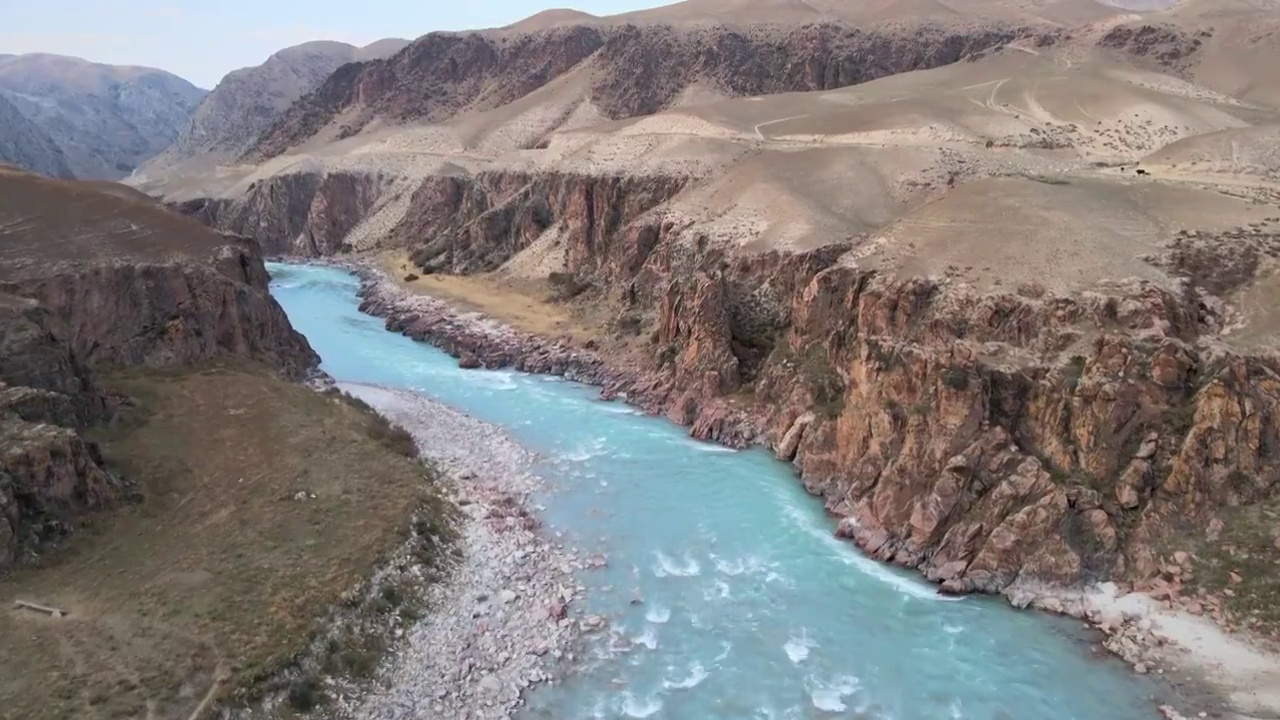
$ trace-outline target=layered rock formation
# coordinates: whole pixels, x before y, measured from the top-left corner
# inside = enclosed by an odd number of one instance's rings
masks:
[[[170,73],[150,68],[115,66],[92,63],[78,58],[41,54],[0,57],[0,92],[29,119],[41,128],[60,146],[75,177],[86,179],[117,179],[125,176],[146,159],[160,152],[175,140],[206,91]]]
[[[429,300],[408,300],[384,283],[367,286],[364,307],[396,330],[439,344],[469,367],[507,365],[579,378],[689,426],[696,436],[741,446],[761,441],[798,466],[806,486],[842,518],[839,531],[877,558],[920,569],[949,592],[1011,592],[1025,586],[1153,577],[1170,538],[1207,529],[1220,509],[1272,499],[1278,479],[1274,329],[1265,317],[1280,247],[1280,195],[1253,176],[1208,187],[1221,164],[1254,165],[1240,137],[1261,137],[1276,116],[1193,83],[1245,11],[1201,17],[1188,8],[1136,18],[1093,3],[1034,3],[962,24],[946,3],[893,25],[893,2],[863,28],[837,12],[841,3],[729,3],[744,15],[714,23],[719,4],[697,0],[657,11],[674,20],[547,16],[515,29],[424,37],[387,60],[345,66],[290,109],[246,158],[265,162],[180,209],[217,228],[258,238],[271,253],[324,256],[386,246],[405,251],[419,274],[494,274],[485,281],[545,282],[545,293],[598,325],[590,347],[494,329]],[[1162,165],[1151,152],[1189,137],[1214,135],[1228,151],[1186,150]],[[845,91],[834,88],[928,68]],[[796,90],[825,91],[726,100]]]
[[[96,379],[100,372],[141,366],[159,368],[226,358],[255,359],[297,378],[308,372],[318,360],[267,292],[267,276],[258,248],[252,241],[221,236],[175,215],[144,198],[134,199],[78,183],[47,180],[23,173],[0,172],[0,364],[0,570],[36,552],[41,545],[68,532],[82,513],[118,502],[128,483],[105,469],[95,446],[78,432],[86,426],[109,419],[115,402]]]

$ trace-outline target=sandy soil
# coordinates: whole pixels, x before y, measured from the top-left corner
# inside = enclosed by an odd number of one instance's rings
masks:
[[[523,331],[551,337],[566,336],[583,342],[598,336],[600,331],[571,314],[564,305],[552,303],[544,299],[551,293],[544,278],[520,278],[498,273],[467,276],[429,275],[407,280],[408,275],[417,273],[404,252],[388,252],[380,255],[375,265],[399,285],[413,292],[440,297],[465,309],[477,311],[499,319]]]
[[[1225,693],[1230,706],[1227,717],[1242,720],[1269,720],[1280,715],[1280,656],[1228,634],[1210,620],[1181,611],[1167,609],[1147,595],[1139,593],[1121,594],[1113,584],[1103,584],[1084,596],[1089,606],[1100,617],[1100,624],[1118,625],[1127,622],[1149,627],[1150,634],[1164,646],[1156,646],[1151,652],[1154,662],[1165,667],[1189,668],[1203,675],[1211,684]],[[1180,710],[1194,716],[1198,708],[1187,708]]]

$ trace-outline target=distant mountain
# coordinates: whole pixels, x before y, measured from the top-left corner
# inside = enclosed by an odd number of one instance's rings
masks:
[[[38,126],[22,114],[12,103],[0,95],[0,163],[10,164],[42,174],[62,178],[73,178],[64,153],[54,140]]]
[[[0,94],[59,145],[74,176],[84,179],[117,179],[128,175],[141,162],[164,149],[175,140],[206,91],[170,73],[152,68],[98,64],[77,58],[45,54],[0,56]]]
[[[310,42],[281,50],[260,65],[231,72],[205,97],[173,145],[141,169],[138,176],[146,176],[195,157],[225,159],[237,156],[254,143],[293,102],[315,89],[340,66],[352,62],[388,57],[406,46],[410,41],[398,39],[384,39],[362,48],[339,42],[327,41]]]

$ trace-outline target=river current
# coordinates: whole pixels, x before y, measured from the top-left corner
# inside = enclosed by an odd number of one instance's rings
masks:
[[[606,555],[609,567],[585,574],[585,610],[609,617],[612,630],[589,644],[586,658],[560,683],[531,691],[524,714],[529,720],[568,720],[629,717],[662,720],[790,720],[840,718],[867,720],[1129,720],[1153,716],[1154,683],[1131,675],[1119,662],[1093,658],[1070,622],[1012,609],[996,598],[945,599],[916,575],[872,562],[832,535],[834,523],[802,488],[789,466],[760,451],[734,451],[690,439],[684,429],[617,403],[602,402],[594,389],[553,378],[506,371],[466,371],[441,351],[385,330],[381,321],[358,312],[357,278],[340,269],[271,263],[273,294],[322,358],[322,369],[341,380],[408,389],[434,398],[501,427],[545,459],[537,470],[547,481],[543,517],[549,531],[559,531],[586,552]]]

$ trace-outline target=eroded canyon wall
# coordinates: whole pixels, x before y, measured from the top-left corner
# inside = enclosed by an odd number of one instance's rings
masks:
[[[472,273],[493,270],[552,231],[562,250],[562,271],[587,288],[575,302],[611,307],[643,341],[639,354],[574,363],[530,339],[528,346],[487,345],[456,327],[420,321],[373,297],[366,308],[390,316],[390,327],[436,341],[455,354],[476,354],[484,364],[573,373],[687,425],[696,436],[737,444],[764,441],[797,466],[807,487],[841,518],[840,531],[876,557],[921,570],[948,590],[999,592],[1022,583],[1072,584],[1097,578],[1148,578],[1167,537],[1207,524],[1216,508],[1255,502],[1275,492],[1280,424],[1273,410],[1280,397],[1280,377],[1272,359],[1237,352],[1218,340],[1223,306],[1188,279],[1173,287],[1136,280],[1070,296],[1056,296],[1035,285],[986,294],[930,278],[894,277],[847,263],[848,242],[801,252],[745,252],[710,243],[662,206],[683,183],[655,178],[493,172],[424,180],[388,242],[409,248],[423,272]]]

